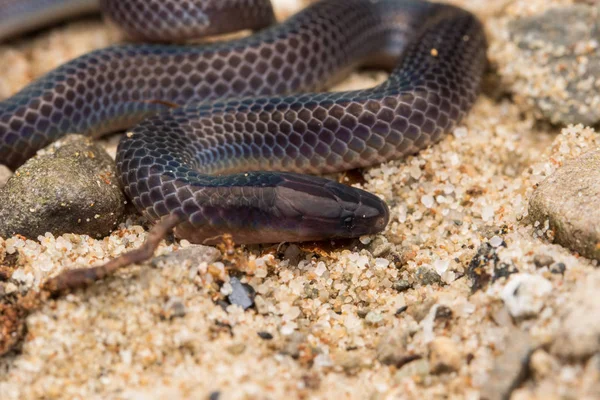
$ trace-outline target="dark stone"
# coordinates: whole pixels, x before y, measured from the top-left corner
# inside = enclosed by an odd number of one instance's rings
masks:
[[[98,238],[106,235],[116,228],[125,210],[125,198],[117,178],[115,163],[105,150],[88,138],[78,135],[69,135],[46,148],[45,153],[32,158],[19,168],[0,191],[0,236],[9,237],[18,234],[34,239],[49,232],[57,236],[66,233],[85,234]]]

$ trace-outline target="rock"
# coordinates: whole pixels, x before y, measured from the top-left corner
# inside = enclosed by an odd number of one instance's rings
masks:
[[[577,252],[586,257],[600,260],[600,208],[597,201],[600,197],[600,151],[591,151],[567,163],[540,184],[531,197],[529,204],[529,213],[532,221],[538,221],[543,224],[548,220],[556,242]]]
[[[68,233],[85,234],[95,237],[102,237],[108,234],[117,226],[125,210],[125,198],[116,175],[115,163],[107,153],[90,139],[79,135],[70,135],[47,147],[40,155],[31,159],[17,170],[4,187],[0,188],[0,236],[7,238],[17,233],[33,239],[48,232],[57,235]]]
[[[393,289],[399,292],[403,292],[411,288],[413,286],[406,280],[402,279],[393,283]]]
[[[226,351],[231,354],[234,355],[239,355],[243,353],[246,349],[246,344],[244,343],[236,343],[226,347]]]
[[[264,331],[261,331],[257,332],[258,336],[262,339],[267,340],[271,340],[274,338],[272,334],[268,332]]]
[[[536,254],[533,259],[533,261],[536,267],[539,268],[547,267],[554,263],[554,259],[550,256],[543,254]]]
[[[365,315],[365,320],[368,324],[373,325],[378,325],[382,323],[384,319],[384,315],[379,312],[374,311],[370,311]]]
[[[543,308],[546,296],[551,292],[553,288],[551,282],[540,276],[523,273],[512,275],[508,282],[501,292],[501,296],[509,312],[513,318],[526,318],[536,316]]]
[[[555,335],[551,351],[558,356],[569,359],[581,359],[586,358],[600,351],[600,303],[597,296],[600,291],[600,270],[595,270],[583,281],[578,284],[568,302],[564,304],[559,313],[561,320],[561,324]]]
[[[255,291],[250,285],[243,283],[236,277],[232,277],[229,282],[232,288],[232,293],[228,295],[228,299],[231,304],[237,305],[241,307],[245,310],[253,306],[254,304]]]
[[[440,285],[443,284],[442,278],[437,272],[430,268],[426,267],[419,267],[416,273],[416,278],[421,285],[432,285],[436,284]]]
[[[566,270],[566,266],[565,264],[561,262],[562,263],[555,263],[550,266],[550,272],[554,274],[560,274],[560,275],[564,274],[565,270]]]
[[[509,399],[513,391],[526,377],[528,370],[529,360],[534,348],[533,342],[527,333],[516,329],[507,335],[507,345],[502,355],[497,359],[491,372],[487,380],[482,387],[481,392],[481,400],[502,400]]]
[[[539,115],[557,124],[581,123],[587,125],[593,125],[600,121],[600,100],[598,93],[600,86],[600,53],[597,48],[600,37],[600,5],[591,6],[582,4],[575,4],[563,7],[554,7],[539,15],[515,20],[509,24],[512,40],[519,49],[513,63],[505,68],[506,72],[514,77],[505,77],[525,83],[513,88],[518,97],[523,97],[527,103],[533,105]]]
[[[374,257],[379,257],[383,256],[387,254],[391,251],[392,247],[391,243],[388,242],[386,238],[382,236],[379,236],[374,239],[372,243],[370,243],[369,248],[371,252]]]
[[[437,374],[452,372],[455,372],[459,370],[462,364],[462,356],[458,348],[458,345],[452,339],[445,337],[437,337],[430,344],[430,348],[429,361],[432,373]]]

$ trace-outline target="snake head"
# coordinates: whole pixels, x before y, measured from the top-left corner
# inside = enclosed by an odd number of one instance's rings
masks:
[[[274,207],[277,215],[280,236],[292,236],[289,241],[301,241],[324,240],[334,238],[350,238],[377,233],[383,230],[389,221],[389,211],[386,203],[376,196],[368,192],[326,179],[306,175],[282,174],[283,180],[275,189]],[[274,225],[270,229],[278,229]]]

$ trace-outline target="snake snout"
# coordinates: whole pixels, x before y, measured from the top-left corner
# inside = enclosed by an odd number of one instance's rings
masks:
[[[334,238],[348,238],[377,233],[383,230],[387,224],[389,217],[389,212],[386,203],[371,193],[321,178],[288,175],[284,183],[277,186],[276,193],[275,206],[279,215],[280,222],[293,232],[296,237],[294,241],[319,240]]]

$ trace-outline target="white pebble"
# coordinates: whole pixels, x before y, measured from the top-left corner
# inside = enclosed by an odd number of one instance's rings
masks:
[[[434,204],[434,200],[433,196],[429,195],[425,195],[421,197],[421,201],[423,205],[428,208],[432,208]]]
[[[315,270],[315,274],[318,276],[322,276],[327,270],[325,263],[322,261],[321,261],[317,263],[317,266]]]
[[[388,267],[390,263],[389,260],[388,260],[384,258],[376,258],[375,260],[375,264],[376,268],[383,269],[384,269]]]
[[[496,248],[502,245],[503,241],[504,240],[500,237],[496,235],[489,240],[489,243],[492,247]]]
[[[439,259],[435,261],[434,260],[433,266],[436,271],[439,275],[441,275],[448,270],[450,264],[450,260],[445,260]]]

